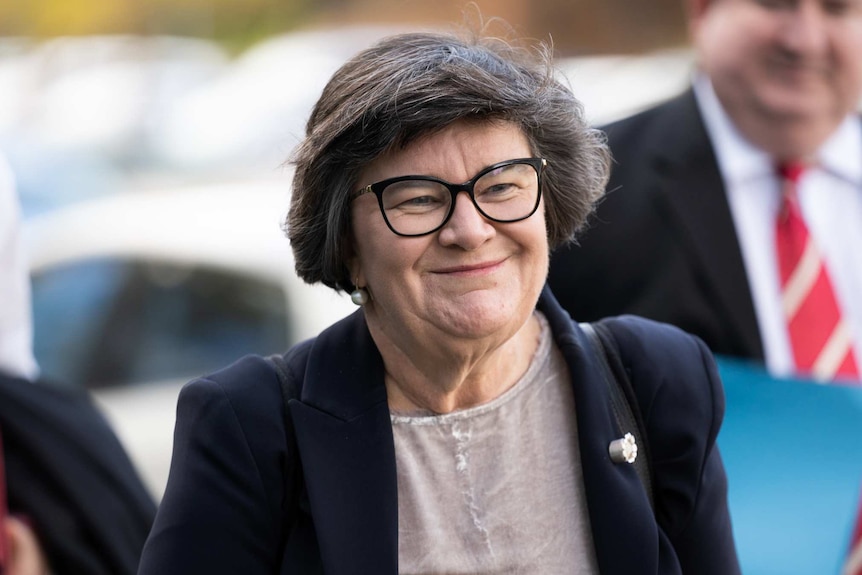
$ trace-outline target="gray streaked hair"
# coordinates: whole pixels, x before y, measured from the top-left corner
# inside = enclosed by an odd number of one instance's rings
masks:
[[[572,240],[583,226],[607,183],[610,159],[603,135],[588,126],[582,107],[566,84],[557,79],[548,47],[540,44],[532,50],[515,46],[499,38],[476,36],[466,37],[440,33],[406,33],[386,38],[347,61],[331,78],[312,111],[304,139],[291,158],[295,166],[291,203],[286,225],[299,277],[309,283],[322,283],[339,291],[354,289],[346,264],[351,256],[349,195],[356,190],[361,169],[383,154],[434,133],[459,120],[510,122],[523,129],[535,156],[549,160],[542,181],[549,244],[553,248]]]

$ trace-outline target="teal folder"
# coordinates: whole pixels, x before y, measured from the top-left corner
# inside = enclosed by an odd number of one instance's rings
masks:
[[[729,479],[729,502],[742,571],[746,575],[839,575],[846,555],[862,487],[862,386],[842,384],[825,385],[803,380],[771,378],[762,368],[740,361],[717,358],[727,400],[726,416],[718,441]]]

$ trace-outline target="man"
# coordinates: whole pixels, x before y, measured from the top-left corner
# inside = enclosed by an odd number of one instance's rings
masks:
[[[763,360],[773,374],[856,379],[862,355],[862,182],[862,126],[857,111],[862,91],[862,0],[687,0],[689,24],[699,64],[692,88],[671,101],[606,127],[615,162],[607,194],[580,245],[561,250],[553,258],[549,283],[562,303],[580,321],[621,313],[635,313],[675,324],[702,337],[715,353]],[[827,292],[836,315],[834,337],[823,340],[809,365],[801,361],[797,334],[802,320],[786,317],[781,298],[788,298],[791,314],[811,293]],[[812,240],[817,257],[800,260],[809,264],[788,268],[779,223],[789,221],[791,211]],[[775,167],[789,162],[805,165],[804,170],[786,170],[782,178]],[[788,278],[811,278],[804,291]],[[803,337],[814,329],[802,326]],[[817,310],[815,319],[828,315]]]

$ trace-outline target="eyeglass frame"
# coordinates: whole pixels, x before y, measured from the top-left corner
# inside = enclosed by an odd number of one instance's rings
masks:
[[[373,193],[377,198],[381,214],[387,226],[395,234],[402,237],[419,237],[431,234],[443,228],[448,222],[454,212],[458,194],[463,191],[468,194],[472,203],[481,216],[489,220],[498,223],[513,223],[527,219],[535,214],[541,201],[542,193],[542,172],[549,162],[544,158],[531,157],[506,160],[493,164],[485,168],[468,181],[460,184],[454,184],[433,176],[423,175],[411,175],[399,176],[382,180],[368,185],[349,196],[349,203],[367,193]],[[438,226],[426,232],[414,234],[407,234],[396,231],[388,219],[383,202],[383,190],[390,185],[403,181],[417,181],[433,182],[442,185],[450,192],[452,200],[447,214]],[[535,204],[526,216],[510,220],[503,220],[492,217],[485,213],[476,201],[474,187],[476,182],[489,173],[497,169],[513,164],[527,164],[535,169],[537,176],[537,192]]]

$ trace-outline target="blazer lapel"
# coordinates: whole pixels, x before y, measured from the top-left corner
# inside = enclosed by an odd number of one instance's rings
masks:
[[[581,461],[591,526],[599,566],[601,573],[655,573],[658,565],[658,532],[652,510],[645,491],[633,465],[612,462],[608,450],[610,442],[621,437],[626,431],[617,428],[607,387],[601,384],[602,373],[596,357],[584,351],[589,348],[584,332],[574,327],[571,320],[546,287],[539,302],[539,309],[545,313],[558,344],[567,360],[574,389]]]
[[[659,208],[668,216],[666,221],[680,233],[680,245],[690,247],[689,255],[702,271],[706,279],[703,289],[708,291],[720,309],[730,320],[745,348],[762,358],[763,350],[750,289],[729,206],[713,150],[697,106],[693,92],[689,90],[665,107],[666,118],[659,123],[665,131],[654,139],[664,143],[661,148],[653,151],[653,172],[647,176],[653,179],[646,186],[655,190]]]
[[[358,312],[326,330],[316,339],[310,352],[300,400],[291,400],[290,405],[312,513],[326,572],[331,574],[362,573],[396,574],[398,533],[396,462],[386,393],[382,360],[368,333],[363,314]]]

